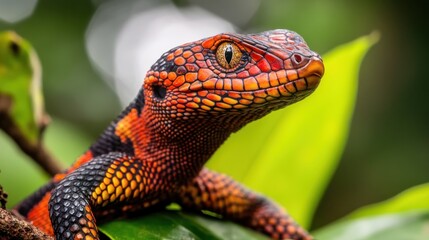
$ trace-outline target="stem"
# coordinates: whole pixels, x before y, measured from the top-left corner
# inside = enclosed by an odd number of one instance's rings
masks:
[[[0,95],[0,128],[18,145],[21,150],[25,153],[32,159],[48,173],[52,176],[62,171],[62,167],[58,161],[48,152],[40,140],[37,144],[35,144],[29,141],[22,133],[10,115],[10,111],[12,104],[11,98],[4,95]]]

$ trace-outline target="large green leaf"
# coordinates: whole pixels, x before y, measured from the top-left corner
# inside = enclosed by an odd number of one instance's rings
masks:
[[[143,216],[137,219],[125,219],[112,221],[101,226],[101,231],[112,239],[118,240],[133,239],[144,239],[148,240],[167,239],[173,240],[190,239],[218,240],[223,239],[237,240],[248,239],[258,239],[262,240],[267,238],[259,234],[227,221],[205,217],[174,211],[163,211]]]
[[[325,65],[326,73],[319,87],[313,95],[299,103],[280,111],[275,112],[260,120],[250,124],[234,135],[216,153],[208,165],[211,168],[228,174],[249,187],[270,197],[288,209],[292,216],[304,226],[308,226],[320,198],[341,156],[348,134],[349,126],[355,103],[359,67],[363,57],[368,50],[377,40],[377,34],[372,34],[338,47],[323,57]]]
[[[381,240],[424,240],[429,239],[429,233],[428,229],[429,223],[429,212],[409,212],[407,213],[401,213],[369,217],[365,218],[342,221],[336,224],[327,227],[315,232],[314,235],[318,240]]]

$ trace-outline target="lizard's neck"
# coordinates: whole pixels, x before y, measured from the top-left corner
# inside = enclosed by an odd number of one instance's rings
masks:
[[[209,117],[205,119],[192,119],[184,121],[168,121],[158,115],[153,113],[149,106],[142,103],[139,104],[136,100],[120,115],[118,119],[109,126],[94,145],[90,148],[93,157],[115,151],[124,152],[139,159],[146,165],[153,167],[166,168],[158,173],[164,174],[173,181],[184,179],[189,179],[197,175],[200,170],[210,157],[228,137],[233,130],[220,125],[217,121],[213,121]]]
[[[139,116],[137,110],[131,110],[129,115],[117,124],[117,129],[121,129],[124,125],[122,133],[124,137],[128,134],[125,126],[130,126],[129,136],[120,140],[125,144],[129,138],[132,143],[136,157],[146,162],[156,163],[157,166],[162,166],[173,169],[164,172],[169,176],[168,171],[175,174],[180,179],[190,179],[197,175],[198,173],[211,156],[229,136],[231,131],[220,126],[215,122],[202,119],[191,119],[184,121],[176,121],[172,120],[168,121],[162,120],[148,109],[144,108]],[[117,135],[122,135],[118,131]]]

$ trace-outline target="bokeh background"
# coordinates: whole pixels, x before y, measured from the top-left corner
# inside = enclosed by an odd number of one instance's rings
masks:
[[[28,1],[0,0],[0,30],[14,30],[31,42],[37,50],[43,66],[44,75],[43,79],[47,110],[53,118],[79,133],[79,141],[89,142],[95,139],[110,121],[118,114],[125,102],[132,98],[148,67],[166,50],[178,44],[222,31],[255,32],[278,28],[286,28],[299,32],[313,49],[322,54],[338,45],[375,31],[381,32],[381,40],[367,55],[361,68],[358,97],[348,142],[340,164],[319,206],[313,224],[313,229],[322,226],[344,215],[361,206],[386,199],[412,186],[429,181],[429,83],[428,72],[429,4],[424,1],[374,0],[349,1],[333,0],[258,0],[214,1],[206,0],[148,1],[58,0]],[[0,170],[7,159],[3,159],[1,153],[14,146],[3,142],[0,146]],[[71,140],[75,136],[63,134],[60,138]],[[79,149],[75,157],[85,150]]]

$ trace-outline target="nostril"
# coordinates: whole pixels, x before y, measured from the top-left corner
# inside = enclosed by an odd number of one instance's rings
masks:
[[[297,64],[301,63],[302,61],[303,60],[301,55],[295,54],[294,53],[293,58]]]

